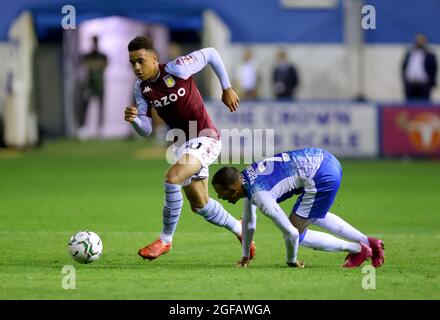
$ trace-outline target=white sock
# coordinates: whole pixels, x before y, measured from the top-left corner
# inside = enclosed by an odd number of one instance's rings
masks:
[[[240,235],[242,230],[241,223],[234,217],[226,211],[220,203],[210,197],[208,201],[204,208],[200,209],[197,213],[205,218],[209,222],[218,226],[226,228],[232,232],[236,235]]]
[[[323,228],[341,237],[350,241],[362,242],[363,243],[369,245],[368,237],[362,233],[338,216],[329,212],[324,218],[315,220],[313,223],[315,225]]]
[[[305,234],[303,238],[300,242],[300,246],[311,248],[317,250],[331,252],[335,252],[346,251],[352,253],[357,253],[361,251],[361,245],[358,243],[348,242],[338,238],[326,233],[306,229],[304,232]]]

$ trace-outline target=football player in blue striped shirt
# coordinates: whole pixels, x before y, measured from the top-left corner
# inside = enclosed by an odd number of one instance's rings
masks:
[[[224,167],[218,170],[211,181],[220,199],[227,200],[231,203],[236,203],[239,199],[244,198],[243,221],[243,236],[242,259],[238,262],[238,266],[248,266],[250,247],[256,227],[256,207],[260,209],[265,216],[269,217],[283,234],[286,246],[286,262],[289,267],[304,267],[304,262],[297,259],[298,245],[318,250],[334,252],[343,251],[349,252],[343,267],[357,267],[371,257],[373,267],[380,267],[384,262],[383,241],[379,239],[368,237],[335,214],[329,212],[338,191],[342,176],[342,169],[338,160],[330,153],[325,150],[317,148],[307,148],[299,150],[284,152],[251,164],[241,172],[237,169],[232,167]],[[288,218],[278,203],[290,198],[295,194],[299,196]],[[343,240],[326,233],[306,229],[311,224],[321,227],[347,240]]]

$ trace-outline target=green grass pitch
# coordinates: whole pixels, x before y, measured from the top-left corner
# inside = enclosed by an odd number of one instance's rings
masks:
[[[161,209],[163,201],[162,180],[168,165],[157,151],[147,148],[143,140],[80,143],[72,141],[52,142],[37,150],[24,153],[0,152],[0,299],[440,299],[440,163],[433,161],[400,161],[396,160],[374,161],[342,161],[344,173],[342,185],[332,210],[367,234],[380,236],[385,242],[386,264],[376,271],[376,289],[362,289],[363,269],[341,269],[345,253],[324,253],[300,247],[299,257],[307,262],[304,270],[287,268],[284,262],[284,244],[281,234],[269,220],[259,212],[256,235],[257,255],[249,268],[240,269],[233,266],[242,254],[239,242],[226,230],[213,226],[191,212],[186,201],[174,240],[174,246],[171,252],[152,262],[144,261],[137,255],[137,250],[155,239],[161,229]],[[100,234],[104,245],[104,253],[100,260],[88,265],[81,265],[72,260],[67,252],[67,241],[75,231],[88,229]],[[73,265],[76,269],[76,290],[62,289],[63,265]],[[241,217],[241,205],[222,204],[236,217]],[[286,211],[290,210],[295,200],[291,199],[281,204]],[[212,165],[211,174],[220,166]]]

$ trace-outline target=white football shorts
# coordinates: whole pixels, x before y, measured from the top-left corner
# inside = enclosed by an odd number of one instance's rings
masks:
[[[190,154],[197,158],[201,163],[201,170],[186,181],[184,182],[182,186],[186,186],[191,183],[192,179],[199,180],[205,179],[209,177],[209,165],[213,163],[218,157],[220,153],[222,148],[222,141],[210,137],[206,137],[202,136],[197,138],[191,139],[184,143],[182,146],[174,148],[174,156],[177,162],[182,156],[186,154]]]

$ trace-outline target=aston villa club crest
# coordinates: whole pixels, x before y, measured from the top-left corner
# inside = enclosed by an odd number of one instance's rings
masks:
[[[174,78],[170,75],[166,75],[163,79],[168,88],[172,88],[175,84],[175,82]]]

